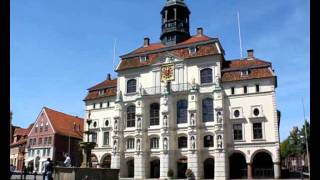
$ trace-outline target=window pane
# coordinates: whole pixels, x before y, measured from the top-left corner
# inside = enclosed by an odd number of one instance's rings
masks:
[[[132,80],[128,80],[127,83],[127,93],[137,92],[136,91],[136,80],[134,79],[130,79]]]
[[[104,132],[104,145],[109,145],[109,132]]]
[[[213,147],[213,136],[209,135],[205,136],[204,137],[204,147]]]
[[[212,83],[212,69],[208,68],[201,70],[200,73],[201,79],[201,83]]]
[[[209,98],[205,99],[202,102],[202,114],[203,122],[208,122],[213,121],[213,99]]]
[[[186,100],[181,100],[177,102],[177,121],[178,125],[180,123],[187,123],[187,113],[188,101]]]
[[[242,124],[234,124],[233,126],[234,140],[242,140]]]
[[[179,137],[178,140],[178,148],[187,148],[187,137],[182,136],[184,137]]]
[[[150,125],[159,125],[159,105],[158,103],[154,103],[150,105]]]
[[[127,127],[135,127],[135,106],[129,106],[127,109]]]
[[[254,123],[253,126],[253,131],[254,139],[262,139],[262,124],[260,123]]]

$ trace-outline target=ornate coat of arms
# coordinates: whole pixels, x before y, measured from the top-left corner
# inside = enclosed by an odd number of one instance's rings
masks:
[[[174,64],[166,64],[162,66],[161,69],[161,82],[171,81],[174,80]]]

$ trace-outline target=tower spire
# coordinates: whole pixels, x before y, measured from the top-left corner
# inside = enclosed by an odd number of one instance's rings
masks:
[[[184,1],[185,0],[167,0],[165,5],[161,12],[162,18],[162,32],[160,38],[163,44],[166,45],[174,45],[181,42],[186,40],[186,39],[190,38],[189,25],[189,18],[190,12],[187,6]]]

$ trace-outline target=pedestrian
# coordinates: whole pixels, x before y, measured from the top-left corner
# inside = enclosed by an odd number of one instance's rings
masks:
[[[46,160],[43,164],[41,172],[42,172],[42,174],[43,180],[45,180],[46,176],[46,166],[48,162]]]
[[[53,164],[50,158],[48,158],[45,166],[46,178],[46,180],[53,180],[52,173],[53,175]]]
[[[28,173],[28,170],[24,162],[23,164],[23,168],[22,169],[24,176],[24,180],[26,180],[26,177]]]
[[[65,158],[64,165],[66,167],[71,167],[71,159],[68,154],[67,152],[65,155],[66,160]]]
[[[13,164],[10,164],[10,180],[11,178],[11,177],[14,171],[14,167]]]

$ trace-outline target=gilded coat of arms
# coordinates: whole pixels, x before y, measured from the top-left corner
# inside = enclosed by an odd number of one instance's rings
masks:
[[[174,64],[166,64],[162,66],[161,69],[161,82],[165,82],[174,80]]]

